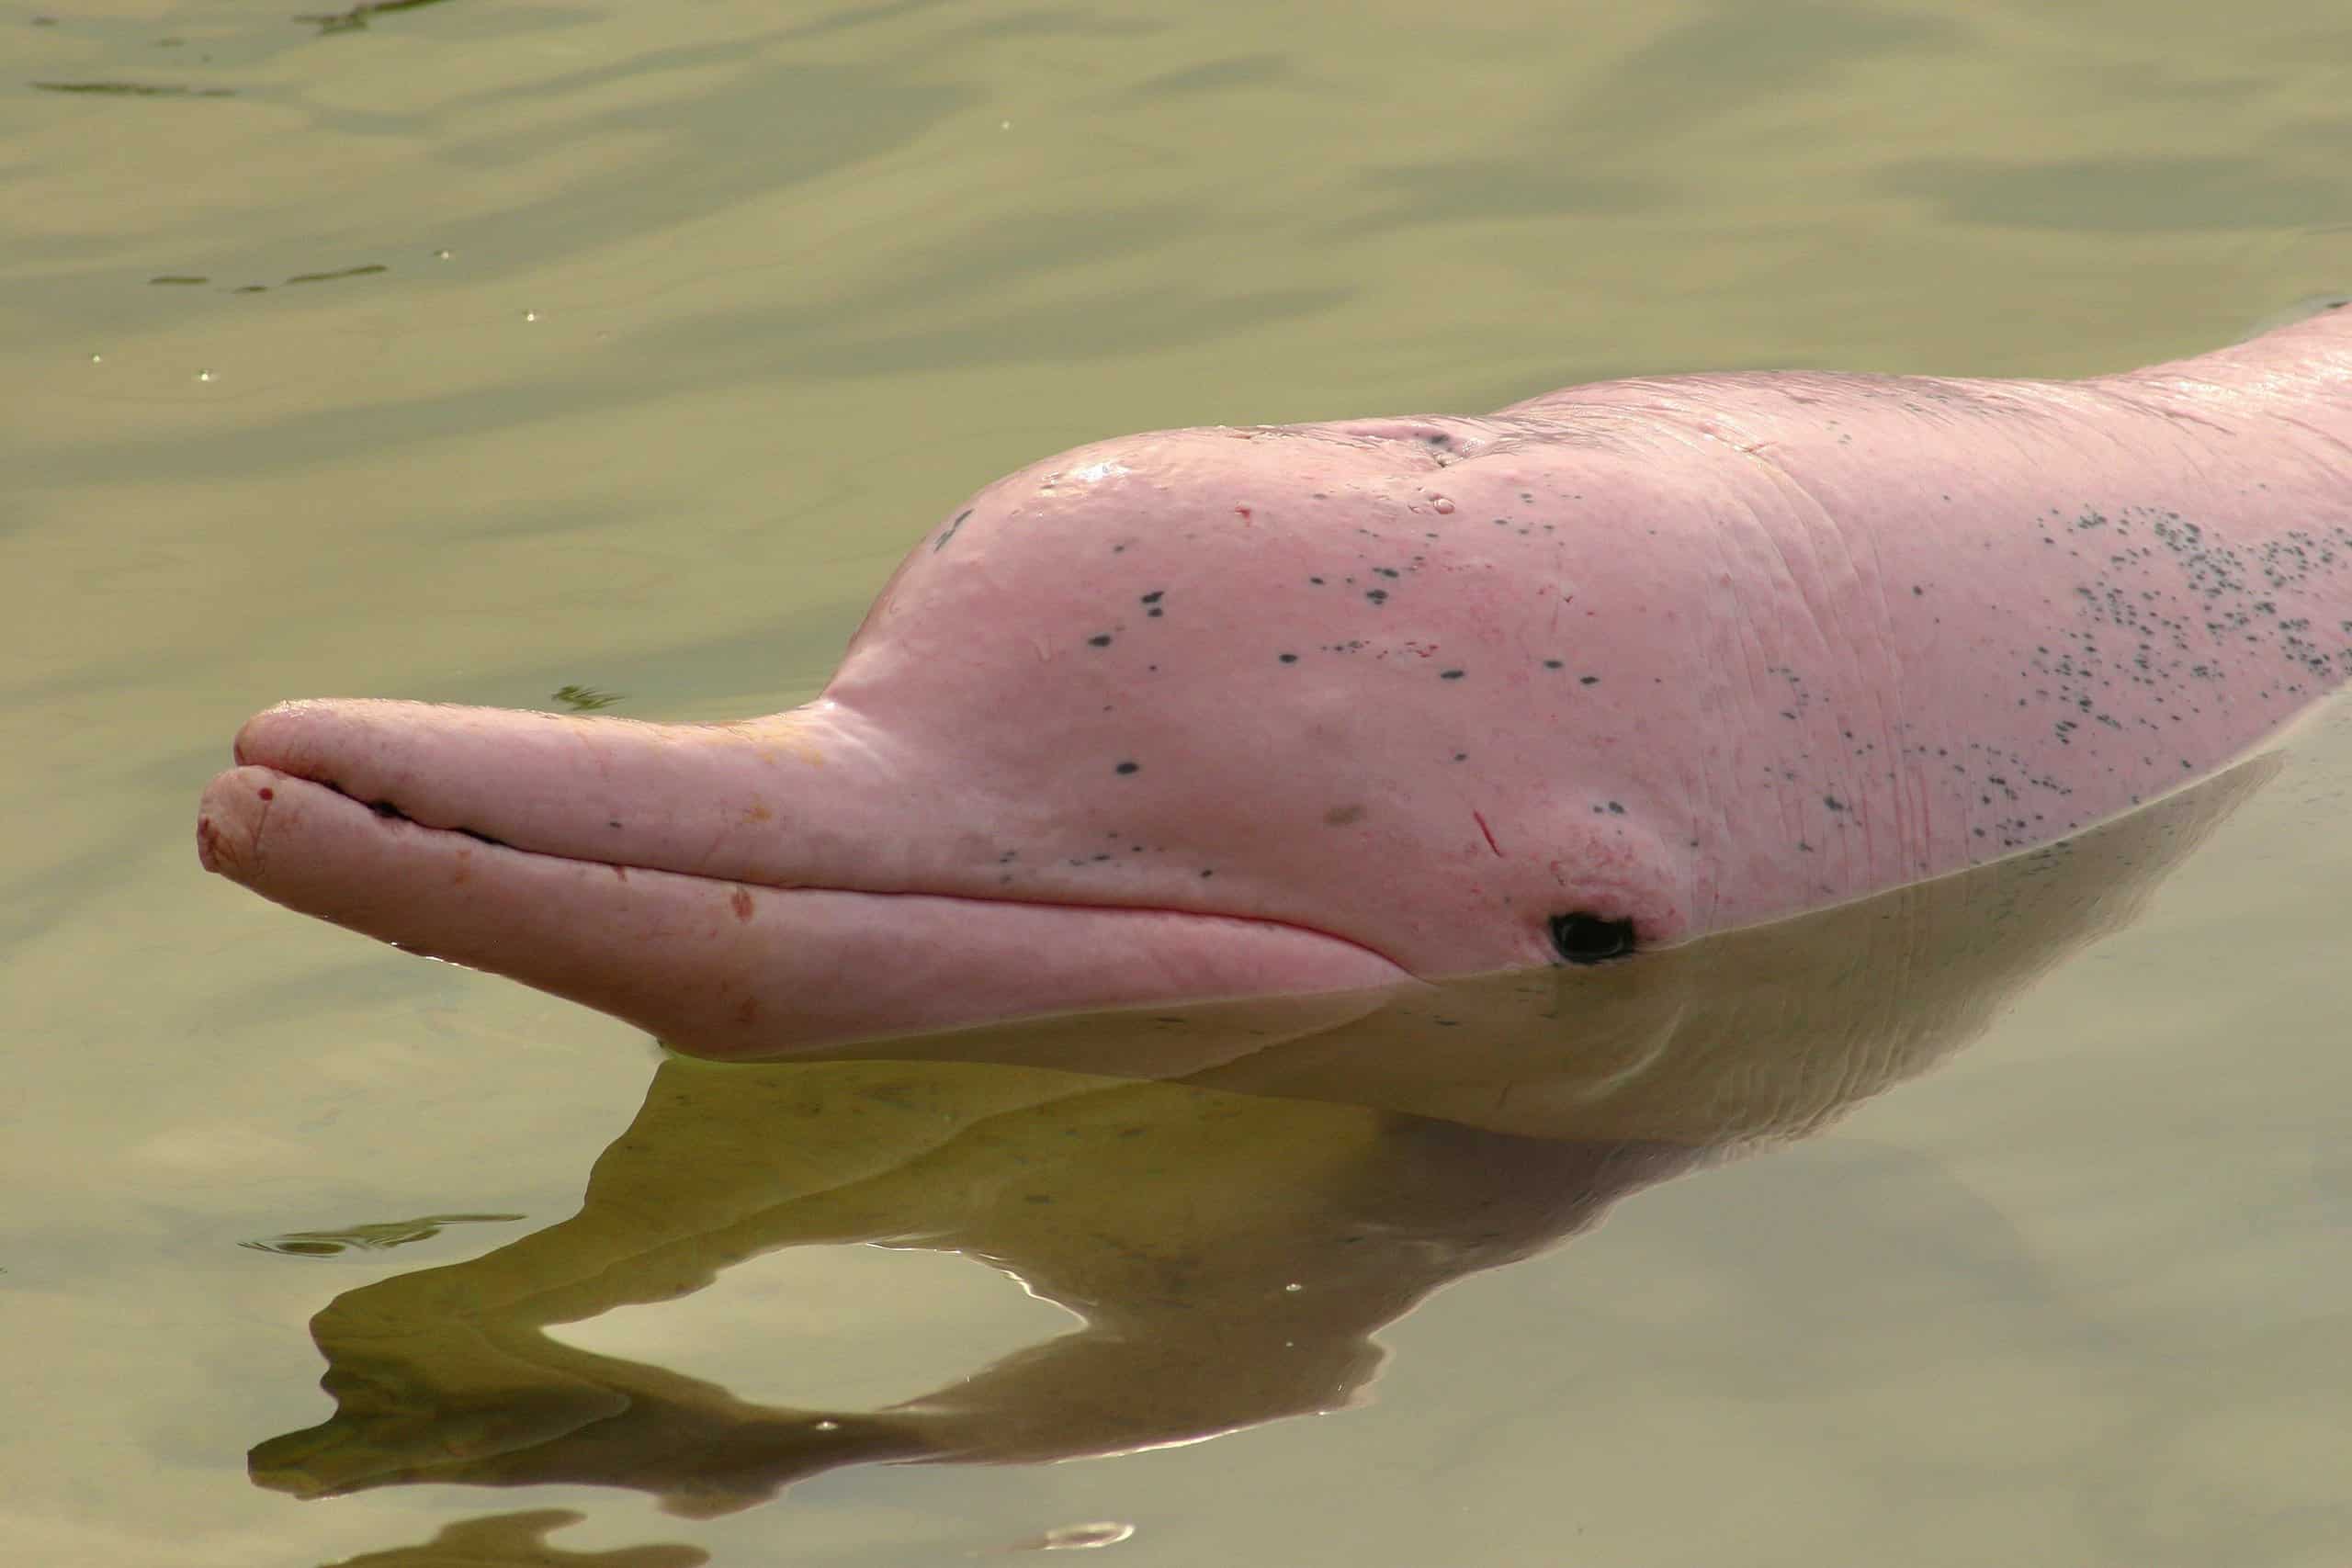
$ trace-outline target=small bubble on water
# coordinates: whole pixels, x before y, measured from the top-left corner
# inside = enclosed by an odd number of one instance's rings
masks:
[[[526,323],[535,322],[538,320],[538,313],[535,310],[526,310],[523,314],[523,319]]]
[[[1110,1546],[1129,1540],[1136,1532],[1136,1527],[1129,1523],[1112,1521],[1098,1521],[1060,1527],[1016,1544],[1012,1550],[1040,1551],[1088,1550]]]
[[[202,369],[196,373],[195,378],[199,382],[209,383],[215,379],[214,373],[209,369]]]

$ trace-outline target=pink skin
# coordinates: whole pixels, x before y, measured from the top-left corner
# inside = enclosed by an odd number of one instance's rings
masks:
[[[684,726],[375,701],[290,703],[250,720],[201,807],[202,863],[288,907],[583,1001],[702,1055],[756,1056],[1036,1013],[1212,997],[1349,990],[1557,963],[1554,916],[1626,923],[1643,949],[1862,896],[2043,843],[2209,773],[2266,741],[2352,672],[2352,310],[2336,310],[2202,358],[2073,384],[1780,373],[1623,381],[1565,389],[1487,416],[1154,433],[1079,448],[990,485],[922,542],[887,585],[823,695],[790,712],[724,726]]]

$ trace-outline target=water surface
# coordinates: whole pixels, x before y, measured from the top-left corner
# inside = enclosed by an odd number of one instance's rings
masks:
[[[307,1322],[337,1297],[537,1236],[578,1209],[590,1169],[660,1082],[651,1045],[617,1023],[290,917],[195,871],[191,808],[244,713],[289,694],[386,694],[534,706],[575,685],[668,719],[762,713],[811,695],[898,554],[987,479],[1073,442],[1153,426],[1480,409],[1613,372],[1792,366],[1995,374],[2082,374],[2203,349],[2301,296],[2352,283],[2352,29],[2313,0],[2132,8],[1830,4],[1397,6],[429,4],[320,15],[116,0],[0,17],[0,420],[6,928],[15,1074],[0,1106],[0,1282],[8,1310],[0,1545],[13,1560],[119,1565],[529,1561],[534,1539],[625,1562],[919,1563],[1086,1542],[1131,1562],[2329,1565],[2352,1536],[2352,1165],[2343,1138],[2350,733],[2329,724],[2167,883],[2138,926],[2064,964],[1961,1055],[1804,1143],[1634,1192],[1573,1244],[1454,1282],[1377,1335],[1388,1359],[1349,1409],[1083,1464],[838,1467],[733,1514],[678,1518],[626,1486],[401,1483],[308,1505],[248,1480],[245,1450],[327,1417]],[[1073,1326],[973,1258],[843,1244],[752,1256],[697,1295],[598,1316],[567,1341],[776,1404],[870,1410]],[[1291,1170],[1232,1190],[1311,1191],[1317,1162],[1358,1160],[1365,1122],[1336,1114]]]

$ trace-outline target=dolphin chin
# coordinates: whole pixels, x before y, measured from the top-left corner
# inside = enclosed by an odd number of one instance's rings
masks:
[[[1393,962],[1340,937],[1273,920],[1183,910],[1037,903],[953,893],[777,886],[629,862],[626,841],[609,846],[616,858],[586,859],[413,819],[391,801],[361,802],[334,785],[250,761],[217,775],[203,795],[197,835],[202,865],[274,901],[419,954],[498,974],[628,1021],[678,1049],[715,1058],[764,1057],[978,1023],[1140,1003],[1295,993],[1388,991],[1419,985]]]

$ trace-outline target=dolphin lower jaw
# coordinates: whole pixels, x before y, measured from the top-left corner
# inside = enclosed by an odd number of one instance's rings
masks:
[[[431,826],[268,766],[247,764],[220,774],[206,792],[198,827],[202,863],[272,900],[416,953],[495,973],[626,1020],[689,1055],[749,1059],[1011,1019],[1132,1005],[1419,985],[1399,964],[1342,936],[1253,916],[1188,910],[1020,901],[956,893],[776,886],[537,852],[455,827]]]

